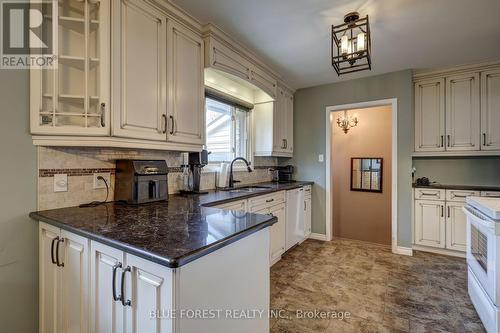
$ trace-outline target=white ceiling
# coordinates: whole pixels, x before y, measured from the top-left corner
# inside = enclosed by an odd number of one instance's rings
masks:
[[[282,74],[289,84],[299,88],[411,68],[415,69],[432,68],[500,58],[500,0],[171,0],[203,23],[211,22],[244,44]],[[372,70],[338,77],[330,63],[330,25],[342,23],[344,14],[355,10],[359,11],[361,16],[369,14],[372,34]]]

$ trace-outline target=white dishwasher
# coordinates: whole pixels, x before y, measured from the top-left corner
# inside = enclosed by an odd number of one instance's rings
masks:
[[[305,225],[304,202],[304,191],[302,187],[297,189],[286,191],[286,246],[285,250],[289,249],[295,245],[303,241],[305,237]]]

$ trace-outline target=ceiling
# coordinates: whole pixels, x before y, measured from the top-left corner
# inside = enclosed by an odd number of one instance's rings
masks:
[[[171,0],[203,23],[213,23],[249,48],[263,60],[281,73],[285,80],[295,88],[300,88],[411,68],[420,69],[455,65],[500,58],[500,0],[495,0]],[[361,16],[369,14],[372,34],[372,70],[338,77],[331,65],[330,56],[330,25],[342,23],[345,13],[358,10]]]

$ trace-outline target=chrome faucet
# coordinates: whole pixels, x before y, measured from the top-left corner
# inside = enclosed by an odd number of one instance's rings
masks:
[[[229,188],[233,188],[235,183],[240,182],[236,180],[234,180],[233,173],[233,165],[235,161],[240,160],[241,160],[246,163],[248,172],[252,172],[252,170],[250,166],[250,164],[245,158],[241,157],[234,158],[230,165],[229,180]]]

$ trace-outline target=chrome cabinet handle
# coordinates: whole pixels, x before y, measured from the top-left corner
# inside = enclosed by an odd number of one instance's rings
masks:
[[[447,146],[450,147],[451,147],[451,135],[447,135]]]
[[[484,133],[482,134],[483,138],[483,146],[487,146],[486,141],[486,133]]]
[[[274,199],[270,199],[266,200],[266,203],[269,203],[274,201]]]
[[[451,214],[450,211],[450,206],[447,206],[447,216],[449,219]]]
[[[130,299],[126,301],[125,300],[125,276],[127,272],[131,272],[131,268],[132,267],[128,266],[122,271],[121,290],[121,301],[123,306],[131,306],[131,301]]]
[[[440,147],[444,147],[444,135],[441,135],[441,142]]]
[[[163,127],[162,131],[162,134],[166,134],[167,128],[167,119],[165,114],[162,115],[163,124],[162,129]]]
[[[106,104],[105,103],[101,103],[101,127],[105,127],[105,108]]]
[[[64,263],[60,262],[59,257],[59,253],[60,243],[64,243],[64,238],[61,238],[57,240],[56,249],[56,265],[59,267],[64,267]]]
[[[54,238],[53,237],[51,244],[51,258],[52,264],[57,264],[57,262],[54,256],[54,247],[55,241],[59,241],[59,236],[58,236]]]
[[[441,217],[444,217],[444,206],[441,205]]]
[[[171,120],[171,127],[170,134],[173,135],[174,133],[174,118],[171,114],[169,117]]]
[[[116,296],[116,272],[118,268],[122,268],[122,263],[120,262],[113,266],[112,277],[112,292],[113,300],[116,301],[121,301],[122,299],[122,295]]]

